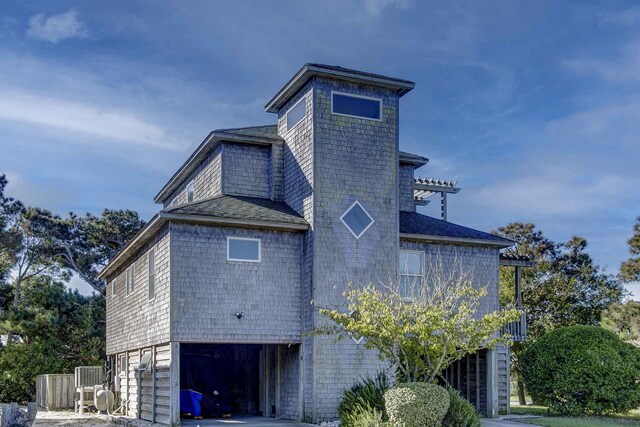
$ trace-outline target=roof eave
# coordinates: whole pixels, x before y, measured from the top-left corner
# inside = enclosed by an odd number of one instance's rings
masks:
[[[467,245],[484,246],[498,248],[506,248],[511,246],[515,243],[506,239],[499,240],[492,240],[472,238],[453,237],[436,235],[417,234],[407,233],[400,233],[400,239],[439,243],[447,243]]]
[[[429,159],[425,157],[413,154],[407,153],[402,153],[402,151],[399,155],[399,162],[405,164],[413,165],[415,170],[416,169],[425,165],[429,162]]]
[[[324,76],[357,83],[363,83],[386,88],[394,90],[398,92],[399,96],[402,96],[410,91],[415,87],[415,82],[376,75],[361,74],[353,70],[339,70],[327,68],[312,64],[305,64],[265,106],[265,111],[273,113],[277,113],[281,106],[302,87],[311,78],[315,76]]]
[[[175,190],[179,185],[197,166],[219,143],[224,141],[246,143],[266,146],[276,144],[284,144],[282,139],[254,136],[250,136],[232,133],[221,130],[213,130],[207,137],[163,187],[154,198],[154,203],[163,203]]]
[[[198,223],[210,225],[216,225],[268,229],[286,231],[308,231],[309,225],[305,223],[295,223],[272,221],[231,218],[210,216],[206,215],[180,214],[166,212],[162,211],[159,216],[164,219],[179,222]]]
[[[105,279],[117,269],[128,257],[131,252],[140,248],[147,241],[149,236],[159,230],[167,221],[163,219],[157,213],[134,237],[125,247],[121,249],[111,261],[100,272],[97,277],[100,279]]]
[[[199,224],[230,226],[244,228],[257,228],[273,230],[296,232],[308,230],[309,224],[254,220],[197,215],[175,214],[164,211],[160,211],[134,238],[134,239],[121,250],[98,275],[98,278],[105,279],[114,272],[127,260],[131,253],[143,246],[149,239],[169,221]]]

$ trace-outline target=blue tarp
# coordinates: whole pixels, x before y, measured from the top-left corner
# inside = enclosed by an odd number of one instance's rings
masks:
[[[187,389],[180,391],[180,411],[183,413],[190,413],[193,417],[198,417],[202,416],[201,402],[202,398],[202,394],[193,390]]]

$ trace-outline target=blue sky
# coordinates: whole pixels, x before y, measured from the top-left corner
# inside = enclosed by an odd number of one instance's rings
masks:
[[[527,2],[505,1],[432,2],[411,0],[184,2],[135,1],[119,2],[29,2],[0,0],[0,171],[10,178],[9,192],[23,201],[59,212],[99,212],[104,208],[134,208],[147,220],[157,209],[151,198],[211,129],[273,123],[276,117],[263,111],[264,104],[306,62],[319,62],[380,73],[416,81],[416,89],[401,100],[401,149],[428,156],[432,161],[419,172],[424,176],[458,179],[463,191],[450,198],[449,220],[488,231],[512,221],[534,222],[553,240],[564,240],[576,234],[588,239],[592,256],[614,274],[627,254],[627,242],[640,207],[640,7],[634,2]],[[640,297],[640,285],[631,286]]]

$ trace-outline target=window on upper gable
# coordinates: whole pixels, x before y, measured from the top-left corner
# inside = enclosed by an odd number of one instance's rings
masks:
[[[149,300],[153,300],[155,297],[155,249],[152,248],[148,253],[148,294]]]
[[[340,218],[343,223],[356,239],[358,239],[364,234],[367,229],[373,225],[374,221],[368,213],[360,203],[356,200]]]
[[[295,127],[306,115],[306,97],[303,96],[294,106],[290,108],[286,114],[286,118],[287,130],[288,131]]]
[[[191,181],[187,186],[187,203],[189,203],[193,202],[194,198],[194,194],[195,190],[194,181]]]
[[[227,237],[227,261],[261,262],[261,243],[260,239],[232,237]]]
[[[412,299],[421,292],[424,276],[424,266],[425,254],[423,251],[403,250],[399,250],[399,292],[402,297],[406,299]]]
[[[368,97],[338,92],[332,92],[331,104],[332,112],[333,114],[381,121],[382,100],[379,98]]]
[[[126,293],[127,295],[131,294],[134,290],[134,275],[133,266],[131,266],[126,269],[125,277],[126,285]]]

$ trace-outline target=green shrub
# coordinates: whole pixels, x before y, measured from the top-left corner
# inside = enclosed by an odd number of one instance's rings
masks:
[[[365,378],[344,391],[342,400],[338,408],[338,412],[341,422],[341,427],[355,427],[363,424],[356,424],[357,420],[363,417],[362,413],[370,414],[374,412],[379,413],[383,421],[387,420],[385,408],[384,394],[390,386],[387,374],[381,371],[377,374],[375,378]]]
[[[549,406],[552,412],[569,415],[625,413],[632,409],[637,408],[640,402],[640,350],[624,342],[613,333],[594,326],[571,326],[557,329],[547,333],[534,343],[524,352],[522,360],[524,383],[534,402]]]
[[[393,427],[440,427],[443,419],[449,407],[449,395],[446,389],[435,384],[423,383],[403,383],[395,386],[387,391],[384,396],[386,412]]]
[[[351,427],[385,427],[389,424],[383,418],[383,413],[376,409],[371,409],[369,410],[364,410],[350,417]]]
[[[449,408],[442,423],[442,427],[480,427],[480,417],[474,406],[466,399],[460,395],[458,391],[454,389],[450,389],[448,390],[450,402]]]

